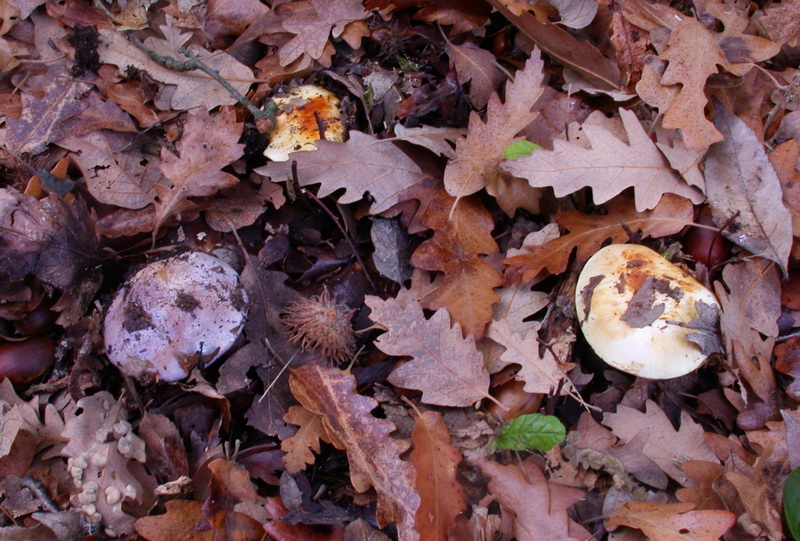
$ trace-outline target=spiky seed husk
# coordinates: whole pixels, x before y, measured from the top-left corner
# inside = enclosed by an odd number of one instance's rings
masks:
[[[289,304],[282,320],[289,330],[289,338],[291,342],[298,343],[304,351],[315,351],[326,357],[333,363],[339,363],[347,359],[352,355],[355,348],[356,340],[350,321],[355,311],[347,308],[341,304],[325,289],[320,295],[299,300]]]

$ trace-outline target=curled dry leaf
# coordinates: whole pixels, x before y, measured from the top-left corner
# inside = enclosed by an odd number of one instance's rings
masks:
[[[350,465],[350,477],[354,488],[359,492],[364,492],[371,487],[378,493],[377,518],[381,526],[394,522],[397,526],[401,539],[412,541],[420,538],[414,528],[414,520],[420,501],[416,488],[413,466],[398,457],[410,447],[408,443],[394,439],[390,435],[396,428],[391,422],[374,417],[371,412],[378,404],[376,400],[357,394],[355,378],[337,369],[308,365],[292,370],[289,382],[292,393],[305,408],[312,412],[322,416],[322,422],[336,447],[347,452]]]

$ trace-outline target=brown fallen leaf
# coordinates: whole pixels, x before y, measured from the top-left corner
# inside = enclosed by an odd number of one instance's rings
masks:
[[[171,500],[166,502],[166,514],[140,518],[135,523],[135,530],[140,536],[149,541],[184,541],[190,539],[194,541],[214,541],[216,537],[216,531],[212,528],[202,526],[204,521],[202,510],[202,503],[194,501],[182,500]]]
[[[787,44],[792,47],[796,47],[800,41],[800,20],[797,15],[800,4],[797,0],[785,0],[781,2],[769,4],[764,10],[764,16],[758,18],[756,24],[762,29],[767,37],[780,46]]]
[[[670,167],[669,163],[650,138],[633,112],[623,109],[618,109],[627,137],[627,143],[603,127],[586,122],[581,127],[591,147],[587,149],[569,141],[555,140],[553,151],[537,150],[530,156],[502,162],[501,167],[512,175],[526,179],[532,187],[552,187],[557,197],[563,197],[590,186],[595,204],[603,204],[630,186],[634,188],[636,208],[639,212],[655,207],[665,193],[673,193],[699,203],[703,200],[702,194],[690,186]]]
[[[222,105],[231,105],[237,102],[230,93],[204,72],[196,71],[181,72],[168,69],[156,63],[142,50],[131,43],[122,32],[101,29],[99,53],[101,62],[116,65],[123,73],[129,65],[143,70],[156,80],[167,85],[175,85],[175,90],[168,103],[172,109],[180,111],[203,107],[209,110]],[[215,70],[241,94],[246,94],[254,78],[252,70],[222,50],[210,52],[197,45],[192,44],[187,47],[202,61]],[[144,41],[144,45],[157,54],[170,56],[181,62],[185,57],[178,52],[178,48],[183,47],[191,37],[190,33],[183,32],[174,22],[171,16],[167,15],[167,24],[159,26],[164,38],[147,37]]]
[[[606,205],[608,215],[587,215],[577,211],[569,211],[558,214],[555,219],[558,224],[570,232],[531,249],[525,254],[517,255],[506,260],[511,274],[521,273],[522,282],[530,281],[544,269],[553,274],[559,274],[566,270],[571,253],[577,248],[575,265],[580,265],[591,257],[608,238],[613,243],[630,241],[628,231],[640,232],[643,237],[661,237],[676,233],[692,222],[694,211],[691,202],[681,197],[671,194],[666,194],[654,209],[640,213],[636,211],[632,201],[622,197],[609,201]]]
[[[325,197],[343,188],[345,192],[337,198],[343,204],[360,201],[368,191],[373,201],[370,213],[377,214],[400,202],[403,191],[426,180],[438,182],[435,173],[427,172],[394,143],[379,141],[376,137],[351,130],[348,142],[338,143],[322,140],[317,142],[317,150],[292,153],[288,162],[270,162],[265,166],[255,169],[256,173],[269,177],[274,182],[285,182],[293,177],[292,162],[296,162],[298,182],[302,186],[321,184],[317,196]]]
[[[792,242],[792,218],[784,204],[780,182],[758,137],[744,122],[717,103],[716,108],[715,124],[726,139],[709,148],[705,164],[706,189],[715,224],[730,224],[723,232],[727,239],[756,255],[776,261],[786,277],[788,260]]]
[[[256,488],[250,480],[249,472],[241,466],[218,457],[206,465],[211,474],[209,481],[209,496],[202,506],[202,515],[216,531],[217,535],[233,541],[261,541],[264,536],[264,529],[259,522],[247,514],[234,510],[235,506],[240,503],[255,503],[258,499]]]
[[[690,459],[717,462],[715,455],[705,442],[703,428],[690,417],[685,411],[681,411],[681,422],[679,430],[675,430],[669,419],[654,401],[647,400],[645,413],[623,405],[618,405],[616,413],[605,413],[603,423],[611,428],[614,434],[625,442],[631,441],[642,431],[650,432],[641,452],[656,463],[668,475],[684,486],[689,486],[689,478],[679,465],[679,461]]]
[[[447,42],[446,49],[451,65],[456,70],[460,84],[470,83],[469,94],[471,103],[478,109],[483,109],[505,76],[497,65],[496,57],[489,51],[478,46],[471,42],[466,42],[460,46]]]
[[[660,504],[631,501],[612,511],[606,524],[608,528],[627,526],[642,530],[649,538],[661,541],[682,541],[689,539],[700,541],[716,541],[732,527],[736,520],[736,514],[725,510],[709,510],[693,511],[695,505],[690,503]]]
[[[422,539],[433,541],[448,541],[448,531],[454,525],[456,517],[468,507],[463,487],[458,478],[458,466],[462,459],[461,452],[451,444],[451,437],[447,426],[439,413],[432,411],[419,412],[415,419],[416,424],[412,436],[415,446],[409,458],[415,468],[420,502],[416,517],[416,528]]]
[[[472,337],[463,338],[458,322],[452,328],[447,310],[440,309],[429,319],[425,319],[420,303],[410,299],[404,306],[395,299],[382,300],[373,296],[366,296],[365,303],[372,311],[370,318],[388,331],[374,342],[376,346],[389,355],[413,357],[411,361],[396,368],[389,377],[390,383],[405,388],[421,390],[423,403],[445,406],[460,407],[470,406],[488,395],[489,375],[485,367],[483,355],[478,351]]]
[[[239,180],[236,176],[219,170],[242,156],[244,145],[237,143],[242,133],[243,125],[236,121],[236,112],[231,108],[222,108],[220,112],[212,116],[202,109],[188,115],[180,141],[176,145],[177,155],[163,147],[161,154],[161,163],[160,168],[166,180],[153,188],[158,196],[155,204],[156,214],[156,230],[170,217],[183,211],[195,208],[194,204],[188,198],[214,195],[221,190],[237,184]]]
[[[485,122],[474,110],[470,115],[468,131],[466,137],[457,141],[455,157],[446,166],[444,174],[444,184],[448,194],[454,197],[456,206],[461,198],[477,192],[486,186],[487,177],[492,175],[503,158],[503,152],[513,142],[518,140],[517,134],[538,116],[538,112],[532,110],[543,91],[543,61],[538,50],[534,50],[525,65],[524,69],[517,72],[514,80],[507,83],[505,90],[505,102],[501,102],[496,93],[489,96]]]
[[[92,86],[74,79],[54,68],[49,75],[51,82],[42,98],[38,98],[30,93],[22,93],[22,116],[18,119],[7,118],[8,133],[6,141],[7,149],[17,155],[25,154],[32,156],[43,152],[50,143],[56,142],[69,135],[67,121],[79,114],[89,106],[80,99]]]
[[[790,139],[774,148],[769,154],[769,160],[772,165],[781,184],[784,204],[791,214],[792,222],[792,232],[795,237],[800,237],[800,171],[797,170],[796,165],[800,156],[800,145],[796,139]]]
[[[587,41],[580,41],[567,31],[555,24],[548,22],[540,22],[533,14],[526,12],[515,14],[506,4],[505,0],[487,0],[495,8],[543,51],[563,64],[577,71],[588,81],[598,88],[609,90],[617,90],[621,84],[621,76],[616,63],[603,55],[597,48]]]
[[[67,202],[52,194],[40,200],[10,188],[1,188],[0,193],[0,291],[6,301],[31,301],[30,276],[35,276],[50,290],[60,290],[61,296],[53,310],[61,312],[59,323],[65,327],[83,317],[86,306],[90,302],[101,282],[100,249],[94,222],[82,200],[73,198]]]
[[[492,289],[503,285],[502,274],[483,260],[480,256],[494,254],[499,249],[492,235],[494,221],[477,196],[464,199],[454,208],[455,200],[441,189],[429,204],[421,220],[424,227],[434,230],[433,237],[422,243],[411,256],[411,263],[415,268],[445,273],[434,292],[425,299],[425,308],[436,310],[446,308],[455,321],[459,323],[465,332],[477,338],[483,336],[486,325],[492,318],[492,305],[499,301],[499,296]]]
[[[567,509],[584,497],[583,491],[550,483],[546,479],[543,472],[529,459],[518,466],[506,466],[490,461],[483,461],[480,465],[482,472],[491,479],[488,486],[490,492],[496,496],[502,509],[509,514],[512,524],[513,534],[518,541],[558,541],[588,539],[592,536],[579,524],[573,521],[567,514]]]
[[[486,21],[491,11],[491,7],[481,0],[368,0],[364,3],[367,10],[377,9],[392,12],[412,7],[421,8],[412,15],[415,20],[436,23],[444,26],[452,24],[452,34],[455,35],[471,31],[482,26]]]
[[[335,446],[347,452],[350,466],[350,479],[357,492],[364,492],[371,487],[378,493],[377,520],[382,527],[393,522],[397,523],[400,540],[409,541],[420,539],[414,528],[415,516],[420,503],[412,465],[400,459],[399,455],[408,449],[409,443],[389,437],[396,428],[391,422],[374,417],[370,412],[379,404],[374,399],[357,394],[355,380],[351,375],[336,369],[312,365],[307,365],[291,371],[289,383],[292,393],[305,408],[323,417],[323,423]]]
[[[307,465],[313,464],[316,459],[315,454],[320,452],[321,440],[331,442],[325,431],[321,416],[312,412],[301,406],[290,406],[283,418],[288,423],[299,426],[298,431],[292,436],[281,440],[281,449],[284,453],[283,462],[288,473],[295,474],[305,469]]]

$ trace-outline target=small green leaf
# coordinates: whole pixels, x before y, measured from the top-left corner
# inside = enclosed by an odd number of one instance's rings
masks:
[[[542,150],[542,147],[526,140],[521,140],[513,143],[506,148],[503,153],[504,158],[511,160],[515,160],[521,157],[524,157],[532,155],[534,149]]]
[[[790,473],[785,482],[783,487],[784,517],[789,531],[795,539],[800,539],[800,467]]]
[[[542,451],[546,451],[563,442],[566,436],[566,428],[556,417],[537,413],[521,415],[505,425],[493,442],[496,447],[514,450],[523,450],[532,449]]]

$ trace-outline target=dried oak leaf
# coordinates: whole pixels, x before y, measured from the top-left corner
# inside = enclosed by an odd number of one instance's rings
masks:
[[[170,217],[183,211],[195,208],[194,204],[188,198],[214,195],[219,191],[237,184],[239,180],[233,175],[220,170],[243,155],[244,145],[237,142],[241,136],[243,124],[236,122],[236,112],[231,108],[222,108],[218,114],[210,116],[206,110],[201,109],[188,116],[184,128],[183,135],[176,145],[177,155],[162,147],[160,168],[166,179],[154,187],[157,197],[155,205],[156,213],[156,230]]]
[[[42,199],[37,199],[10,188],[0,189],[0,294],[4,301],[28,301],[31,294],[25,279],[31,274],[42,281],[47,288],[61,290],[61,297],[53,309],[60,312],[59,323],[65,326],[75,322],[84,315],[84,308],[91,300],[100,284],[100,249],[93,219],[82,200],[74,198],[67,202],[52,194]]]
[[[716,457],[704,440],[704,432],[700,424],[696,423],[685,411],[681,411],[681,426],[676,431],[669,419],[654,401],[647,400],[645,413],[623,405],[617,405],[617,413],[605,413],[603,424],[611,428],[614,434],[626,443],[637,437],[640,432],[648,431],[648,437],[641,452],[656,463],[664,472],[683,486],[689,486],[690,480],[686,473],[680,467],[676,457],[681,460],[702,460],[710,462],[718,462]]]
[[[800,18],[797,17],[798,10],[800,10],[800,2],[797,0],[785,0],[779,3],[773,3],[764,9],[764,15],[754,21],[764,32],[767,37],[780,46],[787,44],[792,47],[796,47],[800,41]]]
[[[202,503],[194,501],[180,500],[171,500],[166,502],[166,513],[162,515],[139,518],[135,523],[135,532],[148,541],[184,541],[190,539],[194,541],[214,541],[217,533],[214,529],[203,525],[205,521],[202,511]]]
[[[778,264],[786,278],[788,260],[792,242],[792,216],[784,204],[781,184],[764,149],[764,145],[746,123],[716,102],[715,125],[724,136],[724,140],[711,146],[708,152],[705,163],[706,190],[715,224],[730,224],[723,232],[726,238],[756,255],[770,259]]]
[[[367,18],[368,14],[365,10],[360,0],[301,0],[300,4],[306,9],[299,9],[296,5],[292,16],[283,20],[282,26],[284,30],[295,35],[292,39],[280,47],[278,53],[281,66],[286,66],[302,56],[307,55],[316,61],[322,57],[330,36],[338,38],[343,35],[350,24]],[[349,44],[355,48],[359,44]]]
[[[292,162],[296,162],[297,180],[301,186],[320,184],[318,196],[325,197],[340,189],[346,190],[336,199],[343,204],[359,201],[368,191],[373,200],[369,213],[376,214],[386,210],[403,200],[403,191],[426,181],[438,182],[437,177],[425,170],[395,144],[378,140],[376,137],[351,130],[348,142],[338,143],[322,140],[317,142],[317,150],[292,153],[288,162],[271,162],[254,171],[269,178],[274,182],[283,182],[293,177]]]
[[[421,501],[416,517],[416,528],[422,539],[434,541],[448,541],[448,530],[454,525],[457,516],[468,507],[463,488],[457,477],[458,467],[463,457],[458,449],[451,445],[451,435],[440,413],[426,410],[415,417],[416,424],[411,436],[416,446],[409,457],[416,470],[417,486]]]
[[[425,319],[421,306],[417,301],[409,300],[404,306],[395,299],[382,300],[373,296],[366,296],[365,303],[372,311],[370,318],[377,324],[387,329],[387,333],[378,337],[374,344],[382,351],[393,356],[411,356],[412,360],[396,368],[388,378],[391,384],[404,388],[421,390],[423,403],[443,406],[466,407],[487,396],[489,384],[489,375],[484,364],[484,357],[478,350],[472,337],[463,338],[459,323],[451,327],[450,318],[446,310],[440,309],[429,320]]]
[[[630,501],[612,512],[606,525],[609,528],[628,526],[642,530],[648,538],[663,541],[682,541],[690,538],[699,541],[716,541],[736,523],[736,514],[725,510],[707,510],[693,511],[695,504],[690,503],[659,504],[644,502]]]
[[[413,19],[421,21],[443,25],[452,25],[452,35],[469,32],[484,25],[491,11],[491,7],[481,0],[367,0],[364,5],[368,9],[378,9],[382,12],[390,13],[412,7],[421,8],[413,14]]]
[[[470,115],[467,136],[457,141],[455,157],[447,164],[444,175],[444,184],[448,194],[456,198],[456,205],[461,198],[477,192],[486,186],[488,176],[494,173],[503,159],[503,153],[510,144],[518,139],[516,135],[540,114],[532,110],[543,91],[543,63],[539,50],[534,50],[525,65],[524,69],[517,72],[514,80],[507,83],[505,90],[505,102],[501,102],[499,97],[493,93],[489,97],[485,122],[474,110]]]
[[[283,418],[287,423],[299,426],[298,431],[292,436],[281,441],[281,449],[285,454],[283,458],[283,463],[288,473],[295,474],[305,469],[307,465],[313,464],[316,459],[314,453],[320,453],[320,440],[330,442],[323,425],[321,416],[312,412],[301,406],[290,406]]]
[[[552,187],[557,197],[562,197],[591,186],[593,199],[596,204],[604,203],[631,186],[634,188],[636,207],[639,212],[656,207],[665,193],[673,193],[699,203],[703,200],[702,193],[690,186],[671,168],[667,160],[650,138],[633,112],[623,109],[618,109],[628,140],[623,140],[600,125],[593,125],[589,119],[581,127],[591,148],[586,148],[566,140],[555,140],[553,151],[537,150],[530,156],[502,162],[501,167],[510,174],[527,180],[532,187]]]
[[[25,153],[31,156],[43,152],[49,144],[60,140],[69,134],[66,121],[78,115],[87,108],[88,104],[80,99],[92,86],[74,79],[63,73],[52,71],[52,80],[43,97],[37,98],[29,93],[22,93],[22,116],[17,120],[10,118],[6,120],[8,128],[6,146],[8,150],[18,155]]]
[[[587,539],[593,537],[581,525],[571,519],[567,514],[567,509],[584,498],[584,491],[548,482],[543,472],[529,459],[518,466],[506,466],[490,461],[483,461],[480,466],[484,474],[491,479],[488,486],[490,492],[496,496],[502,510],[508,513],[512,522],[513,536],[519,541],[558,541]]]
[[[156,484],[142,466],[146,459],[144,441],[135,434],[127,420],[127,412],[111,394],[105,391],[78,400],[76,413],[67,419],[62,435],[69,441],[60,454],[68,458],[68,467],[75,490],[75,497],[79,504],[88,503],[93,505],[80,507],[89,523],[101,523],[110,536],[124,536],[132,533],[135,515],[145,515],[153,496],[152,491]]]
[[[527,253],[514,256],[506,261],[512,273],[522,272],[522,281],[529,281],[544,269],[553,274],[559,274],[566,270],[571,253],[577,248],[575,265],[580,265],[589,259],[608,238],[613,243],[623,243],[629,240],[629,231],[638,232],[644,237],[661,237],[677,233],[693,220],[693,206],[690,201],[673,194],[666,194],[654,209],[638,213],[631,201],[626,198],[616,198],[605,205],[608,212],[606,215],[589,215],[576,211],[566,211],[555,216],[556,223],[570,232],[531,249]]]
[[[209,481],[210,495],[202,507],[203,515],[210,525],[216,530],[217,534],[233,541],[260,541],[264,536],[264,529],[260,523],[252,517],[233,508],[240,503],[254,503],[258,501],[258,495],[247,470],[241,466],[221,458],[217,458],[208,463],[207,467],[211,474]]]
[[[515,378],[525,382],[524,390],[529,393],[551,394],[558,390],[560,394],[572,394],[577,397],[577,392],[566,374],[565,367],[561,366],[553,353],[546,348],[543,355],[539,355],[539,348],[540,344],[538,336],[539,324],[523,333],[514,332],[506,319],[492,321],[486,336],[504,347],[505,351],[500,355],[499,359],[504,365],[517,364],[521,367]]]
[[[486,107],[495,90],[503,79],[504,75],[498,66],[496,58],[492,52],[482,48],[471,42],[467,42],[461,45],[456,45],[448,42],[445,49],[450,60],[450,65],[455,69],[461,84],[470,83],[469,92],[470,101],[478,110]],[[533,104],[532,100],[529,105]]]
[[[222,105],[231,105],[237,102],[230,93],[209,76],[197,70],[184,72],[171,70],[153,62],[145,52],[134,45],[120,31],[100,29],[101,44],[98,50],[101,62],[116,65],[122,72],[129,66],[133,66],[148,73],[159,82],[176,87],[170,99],[169,108],[180,111],[203,107],[209,110]],[[197,45],[189,45],[188,49],[207,65],[214,69],[242,95],[246,94],[254,78],[252,70],[223,51],[210,52]],[[177,51],[191,38],[191,33],[182,33],[168,14],[166,25],[159,26],[165,39],[150,37],[144,40],[144,45],[157,54],[170,56],[178,60],[186,58]]]
[[[421,220],[422,225],[434,231],[433,237],[422,243],[412,255],[411,262],[415,268],[445,273],[434,292],[426,298],[426,307],[435,310],[446,308],[455,321],[460,323],[465,332],[477,338],[482,337],[487,323],[492,320],[492,305],[499,301],[499,296],[492,289],[503,285],[503,275],[483,260],[480,256],[494,254],[499,249],[492,235],[494,220],[477,197],[464,199],[454,208],[455,200],[441,189],[429,204]]]
[[[289,383],[292,393],[305,408],[312,412],[322,416],[322,422],[336,447],[347,452],[349,461],[351,482],[356,491],[364,492],[372,486],[378,494],[377,515],[378,522],[381,527],[393,522],[397,524],[400,539],[412,541],[420,538],[414,527],[414,520],[420,501],[416,486],[413,466],[398,457],[409,448],[409,443],[390,437],[395,428],[390,421],[376,418],[370,413],[378,404],[376,400],[357,394],[355,378],[337,369],[310,365],[291,370]]]
[[[128,209],[143,209],[154,202],[155,193],[154,188],[163,178],[159,168],[160,160],[157,154],[144,151],[153,142],[140,134],[121,133],[108,130],[99,130],[79,136],[64,138],[58,145],[73,152],[71,157],[83,174],[89,191],[99,202]],[[142,232],[152,231],[152,219],[136,229]]]
[[[17,395],[11,382],[6,378],[0,381],[0,465],[5,466],[5,458],[15,450],[15,443],[20,438],[33,438],[34,447],[29,458],[33,460],[33,452],[55,445],[63,441],[61,434],[64,428],[64,422],[53,404],[46,404],[42,412],[39,395],[34,395],[30,401],[26,402]]]

